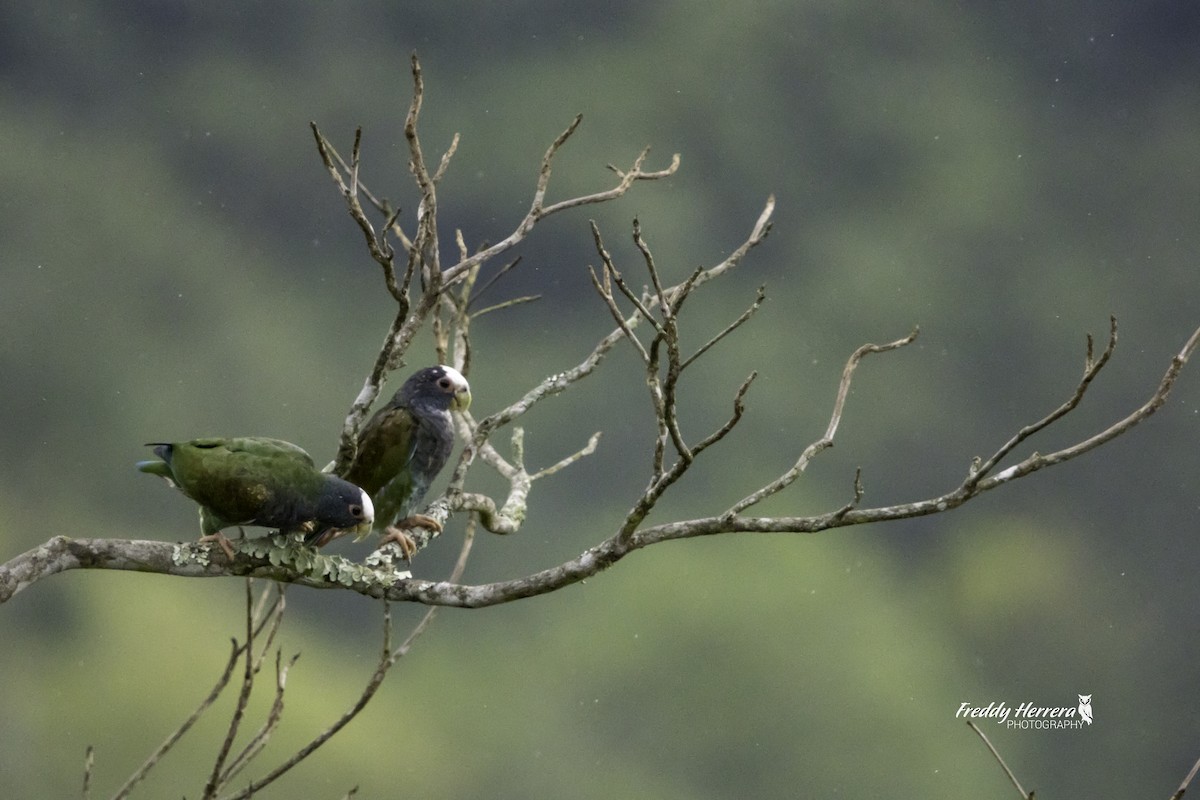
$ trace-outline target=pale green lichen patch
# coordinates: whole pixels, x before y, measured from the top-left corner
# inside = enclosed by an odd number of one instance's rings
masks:
[[[394,545],[386,545],[368,556],[365,560],[365,564],[372,572],[380,583],[389,586],[400,580],[405,580],[412,577],[411,571],[399,569],[396,565],[399,553]]]
[[[301,574],[320,580],[325,580],[349,587],[358,583],[377,583],[388,585],[400,579],[411,577],[411,573],[377,569],[365,564],[358,564],[338,555],[323,555],[314,549],[304,545],[299,537],[276,534],[244,541],[237,544],[237,549],[253,557],[267,560],[271,565],[287,567]]]
[[[189,543],[185,544],[175,544],[172,548],[172,563],[177,566],[183,566],[195,564],[207,567],[210,563],[209,549],[207,545],[198,543]]]

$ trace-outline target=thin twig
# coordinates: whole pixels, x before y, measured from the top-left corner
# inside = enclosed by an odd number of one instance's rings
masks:
[[[92,775],[94,764],[94,745],[88,745],[85,752],[85,768],[82,791],[82,796],[83,800],[90,800],[91,793],[90,792]]]
[[[635,161],[634,167],[626,172],[619,172],[620,182],[611,189],[567,199],[550,205],[543,205],[549,182],[553,160],[558,151],[577,128],[582,118],[578,116],[554,141],[544,156],[533,198],[529,211],[509,236],[446,269],[443,277],[447,284],[455,282],[475,264],[484,262],[514,247],[524,239],[538,222],[554,214],[584,205],[607,202],[623,196],[636,182],[662,179],[674,174],[679,166],[679,155],[675,153],[669,166],[664,169],[655,171],[643,171],[641,166],[646,154],[645,150]]]
[[[471,318],[477,318],[489,313],[533,302],[541,299],[542,295],[530,295],[514,298],[491,305],[472,313]]]
[[[412,242],[398,222],[401,211],[399,208],[393,208],[387,200],[374,195],[360,178],[358,185],[359,193],[378,211],[388,220],[384,228],[392,233],[400,243],[403,249],[408,250],[411,246]],[[323,140],[326,150],[342,171],[349,173],[350,169],[349,165],[328,140]]]
[[[122,800],[128,796],[132,790],[173,746],[214,703],[229,682],[240,655],[245,648],[233,640],[231,654],[222,673],[209,693],[191,715],[174,731],[166,739],[129,778],[126,782],[113,796],[113,800]]]
[[[468,304],[468,308],[476,302],[500,280],[521,263],[522,258],[518,257],[502,266],[497,272],[480,287],[472,292]],[[464,252],[461,257],[465,259],[467,256]]]
[[[734,409],[732,414],[723,425],[692,447],[692,457],[698,456],[703,451],[729,434],[741,419],[745,410],[744,399],[751,385],[758,375],[757,370],[750,373],[736,392],[734,400]]]
[[[1032,791],[1027,794],[1012,771],[1007,765],[997,750],[983,732],[972,721],[968,720],[967,725],[978,734],[996,760],[1002,768],[1009,779],[1021,795],[1024,800],[1033,800],[1034,795]]]
[[[531,481],[550,476],[574,463],[584,457],[593,454],[601,436],[600,431],[592,434],[587,443],[582,449],[539,471],[529,476]]]
[[[684,369],[691,364],[719,342],[739,327],[749,321],[765,301],[765,287],[760,286],[757,291],[757,295],[753,304],[733,322],[713,337],[693,354],[681,363],[680,370]]]
[[[284,705],[284,695],[288,673],[299,657],[299,653],[293,654],[285,664],[282,660],[281,652],[276,649],[275,668],[276,678],[274,699],[266,720],[239,753],[230,762],[222,777],[221,783],[226,784],[234,777],[260,753],[281,721]]]
[[[314,122],[310,124],[322,161],[344,198],[348,211],[360,229],[372,257],[382,269],[388,291],[397,302],[406,302],[405,293],[395,279],[394,252],[386,239],[388,227],[378,234],[367,217],[359,199],[359,171],[362,128],[356,129],[351,160],[347,171],[349,184],[338,167],[334,165],[334,150]],[[338,161],[344,166],[339,156]]]
[[[440,160],[439,166],[432,178],[432,182],[435,184],[439,182],[447,171],[450,161],[457,150],[460,140],[460,135],[456,132],[453,136],[450,146],[442,156]]]
[[[234,638],[232,651],[222,674],[208,695],[195,710],[151,755],[114,795],[114,800],[127,797],[132,790],[193,725],[213,704],[228,684],[238,659],[243,652],[248,652],[252,638],[240,646]],[[284,585],[275,584],[274,602],[267,608],[265,604],[270,587],[266,587],[252,613],[256,623],[253,629],[253,636],[258,637],[269,623],[268,642],[272,641],[281,621],[284,608]]]
[[[243,681],[225,737],[214,761],[213,767],[202,796],[206,800],[215,798],[222,785],[222,770],[236,736],[253,688],[255,673],[255,661],[253,651],[254,623],[253,615],[252,578],[246,577],[245,582],[246,608],[245,616],[246,636]]]
[[[624,294],[657,330],[649,348],[650,358],[647,367],[646,381],[659,423],[660,433],[656,442],[653,483],[664,475],[662,458],[665,445],[663,431],[667,434],[680,460],[688,465],[695,457],[680,429],[676,403],[678,381],[682,373],[679,334],[675,313],[695,282],[698,273],[693,273],[678,292],[674,302],[669,301],[653,255],[641,232],[640,222],[635,218],[633,222],[633,240],[641,255],[652,285],[662,322],[656,321],[649,310],[649,300],[639,300],[616,272],[612,277]],[[665,346],[667,358],[664,377],[660,375],[660,346]]]
[[[595,271],[589,268],[589,272],[593,285],[604,301],[614,319],[618,324],[618,331],[628,340],[638,353],[643,363],[650,364],[650,355],[634,333],[633,326],[637,320],[644,318],[651,319],[642,315],[640,311],[631,318],[627,320],[616,303],[611,288],[613,272],[606,263],[602,273],[603,280],[596,276]]]
[[[1175,793],[1171,796],[1170,800],[1180,800],[1184,795],[1192,781],[1200,770],[1200,758],[1194,764]]]
[[[831,416],[824,435],[806,447],[793,467],[778,478],[735,503],[725,514],[731,518],[748,508],[777,493],[795,481],[815,456],[832,445],[842,417],[854,373],[860,361],[869,354],[885,352],[906,346],[914,341],[919,333],[919,328],[915,328],[908,336],[882,345],[864,344],[850,356],[843,370]]]
[[[423,103],[424,86],[422,70],[417,56],[414,52],[410,59],[411,72],[413,80],[413,95],[404,125],[404,134],[409,144],[410,156],[410,169],[415,177],[423,197],[427,197],[432,191],[432,179],[428,172],[420,145],[417,125]]]
[[[383,605],[384,623],[384,649],[383,656],[363,691],[353,705],[337,720],[325,730],[260,779],[253,781],[241,791],[231,796],[228,800],[247,800],[283,775],[314,752],[356,717],[369,702],[382,684],[392,666],[410,650],[413,644],[432,622],[438,609],[434,607],[429,608],[402,644],[394,649],[389,649],[391,633],[390,606],[386,601]],[[456,562],[448,578],[451,583],[458,581],[465,570],[474,539],[473,527],[469,524]]]
[[[1108,344],[1098,360],[1093,360],[1093,339],[1091,335],[1087,335],[1087,348],[1084,373],[1071,397],[1052,412],[1036,422],[1023,427],[1006,442],[985,461],[973,467],[972,473],[968,478],[967,485],[974,485],[987,476],[997,464],[1023,442],[1038,432],[1044,429],[1077,407],[1095,377],[1108,362],[1116,346],[1118,329],[1116,317],[1112,316],[1110,320],[1110,332]]]

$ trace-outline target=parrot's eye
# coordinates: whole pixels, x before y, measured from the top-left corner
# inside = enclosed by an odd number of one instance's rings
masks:
[[[355,518],[362,518],[364,515],[364,510],[362,506],[356,504],[350,506],[350,514]]]
[[[450,390],[452,386],[452,383],[449,377],[444,377],[438,380],[438,386],[444,390]]]

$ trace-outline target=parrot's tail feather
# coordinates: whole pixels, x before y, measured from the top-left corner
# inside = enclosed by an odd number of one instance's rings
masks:
[[[168,479],[171,479],[173,476],[169,466],[165,461],[155,460],[139,461],[134,465],[139,471]]]

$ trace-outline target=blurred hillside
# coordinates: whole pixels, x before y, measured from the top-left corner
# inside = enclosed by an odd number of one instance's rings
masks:
[[[601,189],[648,144],[652,169],[682,153],[679,175],[539,225],[494,299],[540,292],[542,301],[478,319],[471,382],[480,415],[506,404],[546,375],[577,363],[612,325],[588,280],[593,218],[622,269],[642,280],[628,231],[635,215],[669,280],[719,260],[746,237],[768,194],[778,197],[774,231],[733,276],[696,295],[686,336],[698,346],[745,308],[763,283],[770,299],[752,324],[721,344],[685,387],[687,433],[698,436],[723,421],[740,380],[759,369],[745,421],[655,512],[652,522],[716,512],[786,469],[825,426],[844,359],[862,342],[892,340],[921,325],[916,345],[863,363],[835,447],[761,513],[818,513],[847,501],[859,465],[871,506],[935,495],[956,485],[971,462],[1068,397],[1082,368],[1085,334],[1122,324],[1117,354],[1076,413],[1027,447],[1044,452],[1104,428],[1145,400],[1199,319],[1200,7],[1182,1],[955,4],[949,2],[551,3],[6,3],[0,43],[0,560],[60,534],[187,541],[197,534],[192,504],[131,468],[149,440],[248,434],[284,437],[326,460],[395,309],[314,149],[310,120],[345,151],[362,125],[364,182],[406,209],[414,205],[401,126],[410,96],[409,53],[419,51],[427,80],[422,139],[435,158],[459,131],[463,139],[440,190],[445,253],[457,227],[472,246],[506,236],[528,208],[541,154],[577,112],[585,121],[556,163],[551,200]],[[389,797],[756,798],[1006,795],[1012,787],[955,711],[963,701],[1066,705],[1091,692],[1096,723],[1082,732],[987,730],[1025,786],[1046,797],[1170,794],[1198,754],[1196,530],[1200,381],[1193,363],[1161,413],[1110,446],[943,516],[814,536],[728,537],[651,547],[580,587],[502,608],[445,612],[359,721],[263,797]],[[94,796],[108,796],[207,692],[241,627],[242,583],[79,572],[52,578],[0,607],[0,795],[19,798],[76,796],[87,744],[98,746]],[[528,464],[546,466],[604,431],[598,454],[536,485],[526,526],[511,539],[481,535],[466,580],[484,583],[549,567],[607,536],[646,482],[653,421],[635,358],[621,350],[579,390],[544,404],[526,418]],[[304,653],[292,673],[287,714],[267,760],[307,740],[352,702],[376,661],[380,608],[365,598],[292,590],[282,647]],[[152,775],[143,797],[196,796],[224,722],[209,719]],[[458,550],[461,519],[415,565],[422,577],[444,575]],[[408,354],[410,368],[433,360],[427,339]]]

